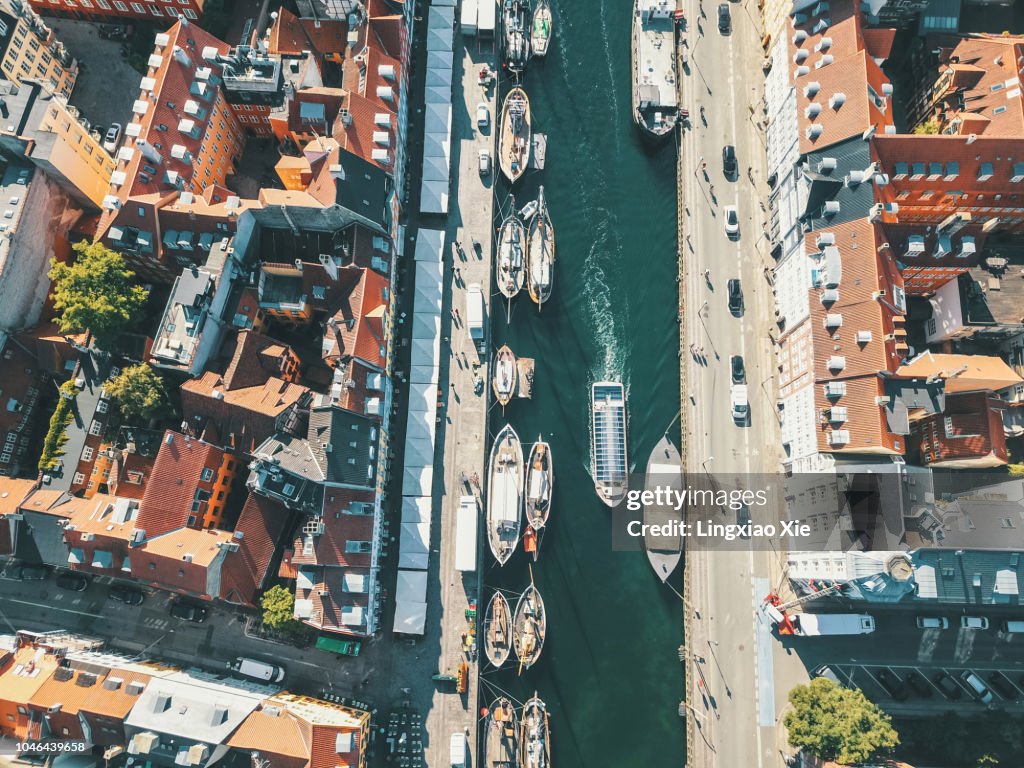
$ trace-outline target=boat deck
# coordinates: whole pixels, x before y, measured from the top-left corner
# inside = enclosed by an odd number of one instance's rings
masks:
[[[518,378],[518,388],[517,397],[527,399],[532,398],[533,381],[535,366],[535,360],[531,358],[517,358]]]
[[[623,388],[621,384],[595,384],[593,388],[594,428],[594,478],[596,483],[615,485],[625,483],[627,470],[626,441],[626,414]]]
[[[676,5],[665,0],[637,0],[635,10],[641,16],[635,21],[637,56],[637,84],[641,104],[650,109],[675,110],[678,105],[676,81],[673,13]]]

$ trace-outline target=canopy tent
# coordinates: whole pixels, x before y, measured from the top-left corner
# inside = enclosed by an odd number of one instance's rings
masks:
[[[442,87],[434,86],[427,86],[424,90],[426,104],[452,104],[450,91]]]
[[[417,285],[425,290],[429,286],[434,289],[430,292],[440,297],[442,288],[442,281],[443,267],[440,260],[422,260],[416,262],[416,281]],[[414,311],[421,308],[414,306]]]
[[[421,383],[437,385],[439,380],[439,372],[437,367],[422,365],[412,366],[410,371],[409,380],[410,384],[416,384]]]
[[[450,176],[449,165],[443,157],[431,156],[433,157],[424,157],[423,168],[423,179],[428,181],[443,182],[448,183]]]
[[[451,50],[454,36],[452,30],[441,28],[427,30],[427,50]]]
[[[411,365],[416,366],[425,365],[435,367],[439,365],[440,344],[440,340],[436,338],[434,339],[412,339],[411,361]]]
[[[407,522],[414,523],[425,522],[429,523],[431,519],[431,499],[428,497],[405,497],[402,502],[401,511],[401,522]]]
[[[426,603],[408,602],[397,602],[396,606],[393,629],[395,633],[414,635],[423,635],[425,630],[426,610]]]
[[[432,413],[422,413],[410,414],[408,422],[406,434],[406,439],[428,440],[433,441],[434,439],[436,424],[436,412]],[[415,495],[413,494],[403,494],[406,495]]]
[[[436,414],[437,408],[437,392],[436,387],[424,384],[419,384],[410,387],[408,411],[410,414],[422,412]]]
[[[428,568],[428,553],[400,553],[398,565],[399,568],[405,568],[423,570]]]
[[[442,301],[440,284],[430,282],[419,282],[415,288],[414,298],[416,309],[413,311],[428,311],[440,313]]]
[[[401,523],[400,553],[429,553],[430,524],[425,522],[417,523]]]
[[[422,339],[431,340],[437,338],[441,335],[441,323],[440,318],[435,312],[422,312],[416,311],[413,316],[412,335],[412,339]]]
[[[441,261],[441,256],[444,244],[445,234],[444,230],[425,229],[421,229],[417,236],[414,257],[415,261],[425,261],[437,263]]]
[[[432,440],[424,439],[406,439],[404,462],[406,469],[410,469],[426,467],[432,467],[434,462],[434,444]]]
[[[450,75],[453,70],[454,56],[450,48],[447,50],[438,50],[428,51],[427,58],[427,64],[428,72],[431,70],[446,70]]]
[[[428,29],[453,29],[455,17],[455,2],[444,2],[442,3],[433,3],[428,16]]]
[[[432,490],[433,470],[431,466],[411,467],[407,466],[404,468],[402,490],[403,496],[407,495],[411,496],[432,495]],[[403,531],[403,539],[401,544],[404,548],[405,544]]]
[[[420,211],[425,214],[446,214],[448,210],[449,198],[447,187],[447,182],[442,183],[437,181],[432,181],[424,179],[421,191],[421,198]]]
[[[452,107],[450,102],[445,102],[441,103],[427,103],[425,106],[425,127],[424,132],[428,134],[433,133],[437,133],[450,134],[452,118]]]
[[[426,86],[445,88],[451,88],[453,80],[453,74],[451,69],[440,66],[428,68],[426,74]]]
[[[396,602],[424,602],[426,598],[427,584],[427,572],[421,571],[399,570],[397,575],[396,592]]]
[[[424,148],[423,146],[424,157],[435,157],[444,159],[447,162],[450,158],[450,143],[448,134],[441,132],[435,132],[424,134]]]

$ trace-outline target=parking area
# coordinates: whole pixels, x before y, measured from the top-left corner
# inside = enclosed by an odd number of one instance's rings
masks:
[[[124,125],[130,122],[131,108],[139,93],[140,73],[130,66],[122,52],[125,43],[100,37],[97,25],[79,21],[48,18],[47,23],[79,63],[81,69],[69,102],[79,108],[83,116],[93,124],[106,127],[115,121]]]

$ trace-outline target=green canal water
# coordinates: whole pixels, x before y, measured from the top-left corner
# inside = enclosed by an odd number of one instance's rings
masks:
[[[515,669],[484,673],[484,679],[523,701],[536,689],[551,711],[554,768],[591,768],[597,765],[654,768],[682,766],[685,752],[684,723],[676,713],[684,691],[676,649],[682,643],[681,600],[657,580],[642,552],[612,552],[610,510],[597,500],[590,474],[589,391],[592,382],[607,378],[625,383],[629,402],[629,449],[631,470],[643,473],[652,447],[669,427],[677,445],[679,403],[674,146],[649,147],[642,141],[630,117],[630,0],[554,0],[555,41],[546,59],[531,61],[525,78],[535,129],[548,135],[546,170],[529,174],[516,185],[517,208],[534,198],[543,183],[558,240],[554,296],[539,314],[524,290],[513,302],[510,323],[500,296],[493,303],[492,341],[495,347],[507,342],[516,354],[537,360],[533,399],[513,401],[503,416],[497,407],[490,420],[492,437],[507,419],[519,433],[526,451],[540,433],[551,443],[555,470],[555,493],[550,521],[533,574],[549,616],[547,640],[539,664],[517,677]],[[492,565],[484,575],[484,585],[519,592],[530,582],[527,558],[520,550],[504,569]],[[672,579],[681,588],[680,570]]]

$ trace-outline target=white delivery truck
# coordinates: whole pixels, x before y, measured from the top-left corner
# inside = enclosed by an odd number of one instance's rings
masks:
[[[461,496],[457,513],[457,521],[455,560],[455,569],[462,572],[472,572],[476,570],[477,564],[478,506],[475,496]]]
[[[227,668],[247,678],[267,682],[281,682],[285,676],[285,671],[283,667],[258,660],[242,657],[238,657],[233,661],[227,663]]]
[[[467,755],[468,747],[466,734],[460,731],[451,734],[450,743],[450,761],[452,768],[466,768],[467,764]]]
[[[484,346],[484,299],[482,290],[479,282],[467,285],[466,296],[466,326],[472,339],[478,350]]]
[[[791,617],[797,628],[798,634],[803,636],[852,635],[872,633],[875,629],[875,622],[872,616],[864,614],[826,614],[800,613]]]

